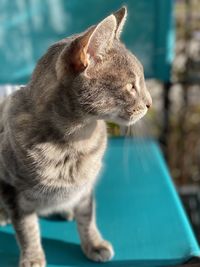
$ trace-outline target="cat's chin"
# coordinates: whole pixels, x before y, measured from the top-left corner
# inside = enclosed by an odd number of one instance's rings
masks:
[[[122,126],[130,126],[136,123],[140,118],[138,119],[130,120],[126,120],[122,118],[114,118],[116,119],[111,119],[107,120],[108,122],[115,123]]]
[[[130,126],[136,123],[138,120],[126,120],[121,118],[117,118],[115,121],[116,123],[122,126]]]
[[[107,119],[108,122],[110,122],[118,124],[122,126],[130,126],[134,124],[142,118],[146,113],[147,112],[142,112],[141,114],[136,116],[130,120],[128,120],[124,118],[117,116],[119,117],[111,118]]]

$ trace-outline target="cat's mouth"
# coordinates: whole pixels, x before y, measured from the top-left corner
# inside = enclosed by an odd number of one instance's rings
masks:
[[[102,119],[109,122],[116,123],[123,126],[129,126],[135,123],[139,120],[146,114],[148,109],[147,108],[133,113],[131,116],[129,115],[120,114],[120,112],[119,110],[115,113],[105,115],[100,118]]]
[[[118,115],[116,119],[116,122],[121,125],[128,126],[129,126],[135,123],[139,120],[147,113],[147,109],[145,109],[141,111],[133,114],[131,117],[127,118],[124,116]]]

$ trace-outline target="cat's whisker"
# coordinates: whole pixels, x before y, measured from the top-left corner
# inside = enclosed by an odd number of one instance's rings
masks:
[[[138,127],[137,129],[140,134],[140,148],[142,156],[144,153],[147,157],[145,158],[145,162],[143,158],[143,168],[145,171],[145,172],[149,171],[148,164],[148,158],[150,161],[150,157],[149,152],[147,149],[146,140],[146,136],[140,133],[143,133],[143,128],[139,122]]]
[[[140,147],[138,143],[138,135],[134,124],[132,127],[131,125],[132,131],[134,138],[135,147],[134,148],[136,152],[136,154],[139,160],[140,163],[141,161],[141,156],[140,158],[141,153],[140,152]]]
[[[125,173],[128,174],[124,176],[129,178],[133,175],[131,173],[131,176],[129,172],[130,170],[129,165],[129,161],[130,145],[130,139],[133,134],[132,130],[131,129],[130,123],[131,121],[131,117],[128,123],[128,126],[126,126],[125,131],[124,150],[123,148],[124,153],[123,158],[125,169]]]
[[[144,153],[146,153],[145,148],[146,147],[145,144],[143,137],[142,138],[140,128],[138,128],[135,124],[133,128],[135,132],[136,138],[136,147],[137,155],[141,164],[143,169],[146,169],[146,164],[143,157]]]
[[[125,175],[124,175],[126,179],[130,177],[129,168],[129,140],[128,135],[125,135],[123,150],[123,163]]]

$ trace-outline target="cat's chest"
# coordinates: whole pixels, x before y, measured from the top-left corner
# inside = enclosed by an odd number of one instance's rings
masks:
[[[46,215],[58,212],[58,213],[65,210],[71,209],[86,195],[90,192],[92,187],[91,184],[86,183],[81,186],[77,186],[59,187],[56,188],[48,186],[44,189],[46,190],[41,190],[42,188],[37,186],[37,190],[33,190],[29,191],[29,189],[24,196],[27,200],[25,202],[29,204],[30,203],[34,203],[34,206],[37,212],[41,215]]]
[[[106,135],[101,133],[97,133],[94,137],[87,140],[81,139],[80,140],[61,145],[57,145],[50,143],[46,143],[37,145],[31,153],[31,157],[33,158],[35,171],[39,184],[40,184],[47,189],[49,187],[67,188],[71,185],[75,185],[79,186],[84,183],[89,181],[93,182],[97,175],[100,169],[102,157],[106,146]]]
[[[52,211],[59,210],[66,206],[74,206],[88,190],[91,191],[101,167],[102,157],[104,153],[106,145],[106,135],[99,132],[97,132],[94,138],[85,141],[81,140],[63,146],[59,146],[52,144],[41,144],[35,147],[34,151],[32,151],[30,155],[34,161],[35,184],[32,188],[28,188],[26,192],[26,197],[30,200],[35,202],[38,209],[38,211],[47,212],[47,213]]]

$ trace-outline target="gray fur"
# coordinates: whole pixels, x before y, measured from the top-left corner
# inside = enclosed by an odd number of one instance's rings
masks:
[[[127,11],[123,9],[110,16],[81,34],[64,39],[50,47],[48,51],[39,61],[28,85],[15,92],[11,96],[7,97],[0,107],[0,204],[1,220],[10,218],[16,231],[17,238],[21,251],[20,266],[26,267],[45,266],[45,257],[41,246],[37,215],[46,215],[57,212],[63,214],[74,214],[80,235],[82,249],[88,258],[97,261],[107,261],[113,256],[112,246],[102,238],[96,226],[94,205],[92,197],[92,191],[100,171],[107,138],[104,120],[109,120],[127,125],[131,124],[144,115],[151,104],[151,98],[146,88],[141,64],[125,47],[118,39],[124,22]]]

